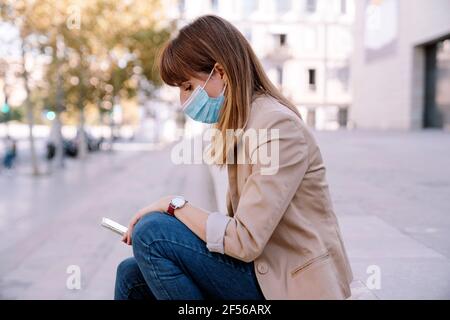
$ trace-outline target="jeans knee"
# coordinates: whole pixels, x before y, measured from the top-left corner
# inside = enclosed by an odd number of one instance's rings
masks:
[[[136,268],[139,268],[135,259],[133,258],[128,258],[122,261],[121,261],[117,267],[116,274],[116,278],[125,279],[127,278],[135,272]]]
[[[162,212],[151,212],[146,215],[140,219],[133,229],[132,240],[133,250],[140,249],[141,245],[144,244],[148,245],[154,240],[163,238],[166,233],[166,230],[169,230],[174,218]]]
[[[128,299],[130,289],[139,277],[140,275],[140,271],[139,267],[135,258],[131,257],[126,259],[119,263],[117,267],[115,284],[114,297],[117,300],[124,300]]]
[[[131,257],[126,259],[119,263],[117,267],[116,273],[115,290],[115,297],[123,296],[124,292],[126,292],[128,287],[130,283],[132,283],[139,273],[139,267],[135,258]]]

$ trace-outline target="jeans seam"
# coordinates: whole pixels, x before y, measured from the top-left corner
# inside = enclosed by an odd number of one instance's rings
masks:
[[[208,254],[200,251],[193,247],[183,243],[178,242],[173,240],[165,239],[153,239],[150,243],[146,243],[142,241],[141,241],[144,246],[149,250],[151,245],[157,242],[167,242],[178,245],[196,252],[197,253],[202,255],[213,259],[215,258],[212,254]],[[241,270],[240,268],[236,268],[236,266],[232,264],[219,259],[214,259],[219,262],[221,262],[220,263],[231,267],[238,270],[243,273],[247,274],[251,274],[251,270],[250,272],[246,270]]]
[[[148,263],[152,265],[151,271],[153,274],[153,276],[157,283],[160,288],[164,292],[167,299],[171,299],[171,298],[168,292],[164,286],[163,286],[161,281],[159,277],[158,278],[158,274],[155,269],[157,269],[157,266],[153,263],[149,257],[150,256],[149,254],[145,257],[144,258],[147,262]],[[146,248],[148,252],[152,249],[148,246],[145,246],[148,248]],[[144,245],[146,244],[144,243],[143,243]]]

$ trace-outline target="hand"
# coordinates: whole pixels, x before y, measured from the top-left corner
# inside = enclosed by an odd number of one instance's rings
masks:
[[[132,242],[132,237],[131,237],[134,227],[141,218],[146,215],[152,212],[165,212],[168,208],[170,201],[176,196],[168,196],[163,198],[139,210],[134,216],[129,224],[128,229],[121,241],[131,246]]]

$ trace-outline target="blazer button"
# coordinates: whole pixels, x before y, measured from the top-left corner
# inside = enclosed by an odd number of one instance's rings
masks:
[[[260,274],[264,274],[268,272],[268,267],[266,263],[262,262],[257,265],[257,269]]]

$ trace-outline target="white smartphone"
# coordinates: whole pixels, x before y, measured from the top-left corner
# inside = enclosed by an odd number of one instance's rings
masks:
[[[102,226],[122,236],[127,232],[128,228],[110,219],[103,217],[101,223]]]

